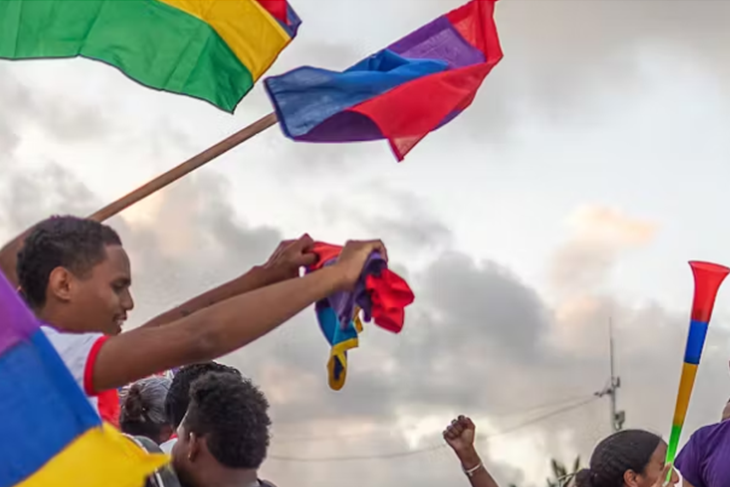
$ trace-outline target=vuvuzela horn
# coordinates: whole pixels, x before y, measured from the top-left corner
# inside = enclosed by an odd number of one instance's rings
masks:
[[[670,465],[674,462],[687,411],[703,349],[717,294],[721,284],[730,272],[729,268],[716,264],[706,262],[692,261],[689,264],[693,273],[695,286],[690,323],[678,393],[667,452],[666,462]]]

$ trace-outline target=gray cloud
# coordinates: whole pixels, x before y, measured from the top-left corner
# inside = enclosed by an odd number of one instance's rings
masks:
[[[4,207],[5,211],[0,212],[0,223],[8,239],[19,233],[35,222],[54,214],[70,214],[83,215],[88,214],[98,207],[98,201],[85,185],[59,165],[53,162],[47,162],[37,169],[21,171],[10,169],[5,170],[3,179],[0,183],[0,206]]]
[[[691,2],[643,0],[504,0],[497,3],[496,18],[505,57],[490,75],[471,109],[461,116],[469,120],[450,132],[450,137],[467,136],[475,140],[487,140],[496,149],[507,143],[516,142],[514,130],[526,120],[540,119],[549,124],[583,124],[600,113],[616,108],[606,97],[633,96],[644,82],[642,67],[649,53],[663,53],[680,75],[702,70],[727,80],[730,73],[723,48],[730,40],[730,34],[725,27],[730,19],[730,3],[712,0],[698,0]],[[434,17],[457,5],[450,0],[426,2],[425,6]]]
[[[110,124],[98,106],[72,104],[64,100],[49,96],[41,92],[33,92],[21,84],[13,76],[7,66],[3,65],[0,69],[0,104],[3,108],[0,118],[0,144],[4,139],[17,142],[16,131],[28,124],[34,124],[42,129],[50,136],[69,142],[73,142],[98,137],[110,130]],[[0,146],[4,150],[14,148]]]
[[[427,201],[413,194],[391,188],[385,183],[374,179],[369,181],[365,181],[359,185],[360,193],[348,198],[334,197],[326,199],[319,209],[324,218],[335,222],[356,232],[378,237],[388,242],[391,247],[406,251],[431,252],[441,250],[452,245],[453,235],[447,225],[430,212]],[[376,211],[382,207],[387,210]]]

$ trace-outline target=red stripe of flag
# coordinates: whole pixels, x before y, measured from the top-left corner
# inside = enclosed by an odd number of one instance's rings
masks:
[[[288,7],[287,0],[257,0],[261,5],[265,9],[275,18],[282,22],[286,25],[288,25],[288,21],[287,8]]]

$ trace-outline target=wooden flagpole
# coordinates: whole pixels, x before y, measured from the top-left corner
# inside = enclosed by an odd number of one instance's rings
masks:
[[[271,113],[220,142],[145,184],[94,213],[89,218],[99,222],[104,221],[119,213],[138,202],[181,178],[267,129],[276,124],[277,118],[275,113]]]

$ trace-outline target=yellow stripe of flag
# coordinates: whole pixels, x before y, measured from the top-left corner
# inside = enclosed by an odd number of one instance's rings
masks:
[[[170,461],[166,455],[148,454],[112,427],[107,425],[89,430],[75,440],[60,453],[55,456],[38,471],[15,487],[99,487],[107,485],[118,487],[143,487],[146,477]],[[42,438],[37,439],[42,442]]]
[[[159,0],[202,20],[212,27],[251,73],[255,82],[268,69],[282,50],[291,42],[291,38],[278,22],[255,0]]]

